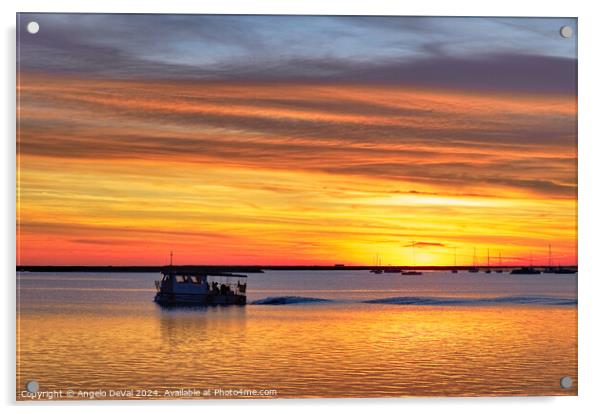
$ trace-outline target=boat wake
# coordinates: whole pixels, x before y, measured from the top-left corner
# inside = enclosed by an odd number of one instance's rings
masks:
[[[362,303],[406,305],[444,306],[460,306],[483,305],[505,305],[503,304],[557,306],[568,306],[577,305],[577,299],[562,298],[549,296],[507,296],[505,297],[473,298],[449,297],[396,297],[368,300]]]
[[[405,296],[403,297],[393,297],[368,300],[355,302],[356,303],[381,304],[425,306],[484,306],[521,305],[544,306],[572,306],[577,305],[577,299],[565,298],[550,296],[514,296],[494,297],[476,298],[454,297]],[[280,305],[303,304],[334,303],[338,301],[312,297],[290,296],[275,296],[261,299],[251,302],[254,305]],[[346,303],[353,303],[353,301],[343,301]]]
[[[333,302],[327,299],[307,297],[293,296],[279,296],[277,297],[269,297],[258,300],[251,302],[251,304],[256,305],[283,305],[292,304],[315,303],[320,303]]]

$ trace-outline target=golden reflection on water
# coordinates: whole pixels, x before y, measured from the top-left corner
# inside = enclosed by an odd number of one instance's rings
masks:
[[[152,389],[275,389],[281,398],[304,397],[475,396],[480,395],[577,395],[577,307],[441,307],[358,304],[332,305],[248,306],[186,311],[160,311],[156,313],[107,317],[100,314],[22,314],[18,321],[17,385],[20,391],[28,379],[37,379],[41,390]],[[560,389],[559,379],[566,374],[574,379],[574,387],[568,390]]]

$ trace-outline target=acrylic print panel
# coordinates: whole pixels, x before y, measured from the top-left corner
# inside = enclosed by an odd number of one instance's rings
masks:
[[[577,395],[577,249],[576,18],[500,18],[59,14],[19,14],[18,23],[17,400],[55,400],[560,395]]]

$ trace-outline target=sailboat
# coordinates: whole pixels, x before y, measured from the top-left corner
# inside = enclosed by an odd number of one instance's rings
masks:
[[[405,270],[407,271],[402,270],[401,273],[403,275],[422,275],[422,273],[418,271],[414,270]],[[412,249],[412,259],[413,257],[412,267],[416,266],[415,265],[415,250],[414,252],[415,246],[415,241],[412,241],[411,245]]]
[[[478,267],[477,266],[477,262],[476,247],[474,248],[473,257],[473,267],[469,268],[468,272],[469,271],[471,273],[478,273],[479,271]]]
[[[490,264],[490,251],[491,250],[487,249],[487,268],[486,273],[491,273]]]
[[[518,269],[511,270],[511,274],[526,274],[531,275],[540,274],[541,272],[533,267],[533,259],[532,254],[531,252],[530,259],[530,263],[529,267],[522,267]]]
[[[548,247],[548,266],[545,270],[544,268],[544,273],[563,274],[573,274],[577,273],[577,269],[568,268],[559,266],[555,267],[553,267],[552,262],[552,257],[551,244],[549,244]]]
[[[501,267],[499,269],[496,269],[496,273],[503,273],[503,269],[501,268],[502,264],[501,253],[501,251],[498,251],[498,266],[500,266]]]
[[[542,273],[540,271],[535,269],[532,267],[520,267],[522,268],[514,269],[509,273],[514,274],[522,274],[533,275]]]
[[[454,270],[453,268],[451,272],[454,273],[458,273],[458,270],[456,269],[457,265],[457,260],[456,247],[454,247]]]
[[[375,268],[374,268],[369,272],[376,274],[382,274],[383,272],[383,270],[379,267],[381,266],[381,262],[379,254],[377,253],[375,256]]]
[[[543,273],[549,274],[554,273],[556,273],[556,268],[555,270],[552,266],[552,259],[551,244],[549,244],[548,247],[548,267],[546,267],[543,271]]]

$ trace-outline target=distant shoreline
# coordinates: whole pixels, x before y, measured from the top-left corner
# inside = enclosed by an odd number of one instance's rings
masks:
[[[469,270],[475,266],[362,266],[356,266],[334,265],[330,266],[292,265],[260,265],[256,266],[228,265],[183,265],[181,266],[173,266],[175,270],[200,271],[235,272],[248,273],[261,273],[265,270],[275,270],[290,271],[301,270],[310,271],[369,270],[376,269],[396,271],[407,270],[430,270],[434,271]],[[16,271],[43,272],[90,272],[125,273],[129,272],[134,273],[158,273],[169,266],[35,266],[21,265],[16,267]],[[509,270],[522,267],[518,265],[513,266],[476,266],[480,270],[491,270],[500,269]],[[570,266],[560,265],[560,267],[578,270],[578,266]],[[548,266],[532,266],[536,269],[544,269]]]

